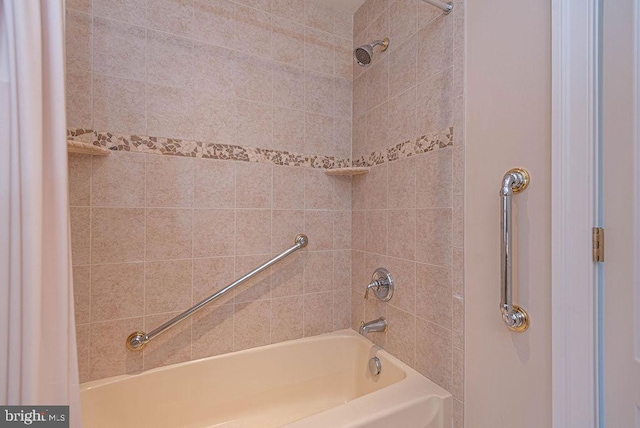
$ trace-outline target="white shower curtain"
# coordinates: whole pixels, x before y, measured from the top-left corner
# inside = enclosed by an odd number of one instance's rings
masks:
[[[71,427],[80,427],[78,377],[75,340],[68,208],[65,100],[64,93],[64,0],[0,0],[0,404],[31,405],[71,405]]]

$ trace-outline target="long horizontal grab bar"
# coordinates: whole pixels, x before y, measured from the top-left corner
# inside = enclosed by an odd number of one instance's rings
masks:
[[[187,318],[239,285],[298,250],[305,247],[308,243],[308,238],[305,234],[300,234],[295,237],[295,245],[241,277],[202,301],[168,321],[149,333],[137,331],[128,336],[126,343],[127,348],[131,350],[141,350],[150,340]]]

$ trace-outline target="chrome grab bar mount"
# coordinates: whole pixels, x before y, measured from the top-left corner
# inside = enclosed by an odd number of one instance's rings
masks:
[[[511,331],[518,332],[523,332],[527,330],[530,324],[530,320],[526,310],[512,303],[512,290],[513,286],[512,271],[512,195],[522,192],[528,187],[530,180],[530,176],[528,172],[521,168],[515,168],[510,170],[504,175],[500,191],[501,203],[501,297],[500,308],[503,320],[506,325]]]

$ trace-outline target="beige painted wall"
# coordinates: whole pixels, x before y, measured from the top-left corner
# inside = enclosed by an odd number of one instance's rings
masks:
[[[550,2],[531,0],[508,2],[501,0],[474,0],[467,3],[466,175],[465,210],[466,346],[465,427],[487,428],[518,421],[525,427],[539,428],[551,426],[551,192],[551,21]],[[517,270],[517,302],[529,312],[532,322],[530,329],[522,334],[511,333],[503,324],[499,312],[499,187],[502,176],[509,168],[524,166],[532,174],[532,183],[525,193],[516,197]]]

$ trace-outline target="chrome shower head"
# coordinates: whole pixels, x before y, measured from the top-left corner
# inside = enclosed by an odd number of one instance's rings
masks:
[[[354,51],[354,58],[357,64],[363,67],[367,67],[371,64],[373,55],[373,47],[380,45],[381,47],[381,51],[385,51],[389,45],[389,39],[385,38],[384,40],[377,40],[370,44],[357,47]]]

